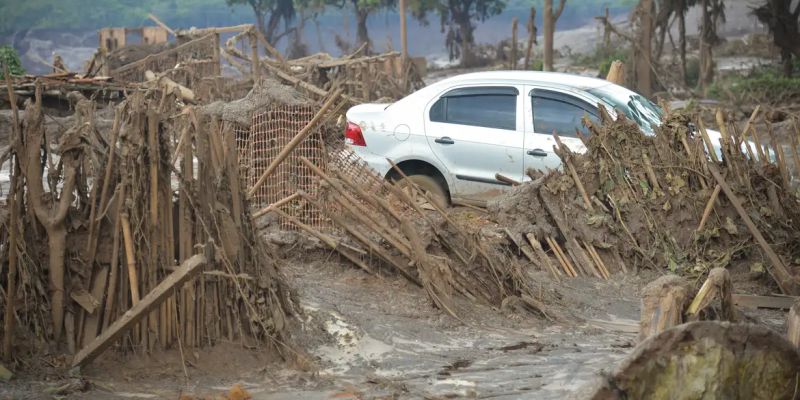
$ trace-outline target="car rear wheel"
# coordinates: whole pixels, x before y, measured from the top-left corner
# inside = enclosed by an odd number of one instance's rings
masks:
[[[398,183],[401,188],[412,196],[412,199],[424,208],[433,208],[428,202],[425,197],[410,188],[411,186],[406,180],[410,181],[418,187],[422,192],[426,194],[428,198],[441,208],[447,207],[449,203],[448,195],[445,189],[439,181],[433,177],[426,175],[416,174],[408,176],[404,179],[400,180]]]

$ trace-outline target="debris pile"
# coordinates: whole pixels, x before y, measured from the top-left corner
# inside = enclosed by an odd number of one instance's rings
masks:
[[[349,240],[343,240],[309,226],[289,215],[279,206],[274,211],[337,252],[370,274],[377,274],[380,268],[386,267],[424,289],[435,306],[457,318],[459,312],[452,299],[457,295],[469,300],[498,307],[511,307],[535,312],[549,318],[547,309],[531,286],[520,264],[496,248],[485,244],[474,229],[454,220],[424,192],[414,184],[398,185],[385,181],[347,149],[337,148],[331,154],[329,172],[324,171],[306,158],[300,160],[323,181],[319,193],[314,196],[301,191],[287,199],[287,208],[305,204],[322,211],[336,229],[344,233]]]
[[[588,124],[591,136],[582,138],[587,148],[586,154],[578,155],[563,146],[556,134],[556,151],[563,161],[564,169],[542,174],[528,171],[533,181],[516,187],[510,194],[490,205],[496,220],[507,228],[512,239],[532,261],[555,276],[591,275],[607,278],[611,265],[622,271],[641,268],[666,269],[679,274],[702,275],[713,268],[733,265],[764,266],[783,294],[800,294],[795,264],[800,256],[800,197],[793,191],[784,148],[775,144],[774,138],[755,131],[750,123],[742,130],[726,122],[723,113],[716,115],[722,130],[721,149],[715,150],[700,120],[696,134],[691,129],[689,116],[669,114],[654,136],[644,136],[636,124],[622,116],[615,120],[602,110],[602,124]],[[556,257],[560,268],[552,265],[541,249],[547,246]],[[798,147],[792,146],[793,158],[797,159]]]
[[[36,83],[34,101],[28,100],[22,122],[14,108],[12,187],[8,197],[8,216],[0,219],[7,228],[0,254],[1,264],[11,266],[3,287],[8,289],[0,302],[4,310],[4,351],[10,355],[13,331],[64,345],[74,354],[73,366],[86,364],[115,342],[122,348],[164,349],[177,346],[194,347],[210,345],[218,341],[239,339],[253,345],[262,344],[285,356],[290,353],[284,338],[289,316],[294,312],[293,299],[268,248],[257,236],[249,217],[247,196],[239,177],[238,149],[233,135],[224,133],[223,120],[196,107],[184,105],[180,90],[170,92],[153,89],[134,92],[116,107],[112,129],[100,129],[95,123],[95,103],[75,93],[75,116],[55,144],[43,129],[42,84]]]

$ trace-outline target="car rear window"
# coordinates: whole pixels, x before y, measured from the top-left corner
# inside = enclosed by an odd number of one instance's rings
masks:
[[[490,87],[488,88],[468,88],[456,89],[444,95],[433,105],[430,111],[430,121],[508,130],[516,130],[516,108],[517,90],[512,87]]]
[[[538,133],[549,134],[555,131],[559,136],[570,137],[577,137],[576,129],[588,137],[589,131],[582,123],[582,119],[585,115],[593,122],[598,121],[596,110],[587,103],[575,97],[558,92],[543,90],[534,90],[531,94],[534,130]]]

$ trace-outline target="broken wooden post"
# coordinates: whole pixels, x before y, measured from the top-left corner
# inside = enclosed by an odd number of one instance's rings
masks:
[[[604,379],[592,395],[585,397],[594,400],[654,399],[795,399],[797,394],[797,378],[800,373],[800,353],[785,339],[775,332],[765,327],[752,324],[736,324],[714,321],[700,321],[681,325],[670,329],[641,343],[613,374]]]
[[[640,327],[638,341],[642,341],[649,337],[660,333],[667,329],[683,322],[683,311],[688,298],[688,286],[683,279],[675,275],[665,275],[650,283],[643,290],[641,305]]]
[[[771,264],[771,268],[766,268],[780,288],[783,293],[789,295],[798,295],[798,281],[789,272],[780,258],[769,245],[766,240],[757,228],[743,207],[741,202],[731,189],[715,166],[709,164],[707,167],[728,198],[761,248],[767,256]]]
[[[732,297],[732,286],[730,274],[725,268],[718,268],[710,270],[708,277],[699,290],[686,312],[687,318],[694,319],[699,317],[699,312],[708,307],[715,297],[719,296],[721,304],[721,313],[719,316],[721,320],[730,321],[732,322],[736,320],[736,315]]]
[[[165,278],[150,292],[105,331],[77,353],[72,363],[72,367],[80,367],[93,360],[118,339],[123,334],[147,316],[149,312],[157,307],[172,293],[172,289],[179,286],[197,274],[208,261],[205,255],[199,254],[193,256],[185,261],[173,272]],[[213,246],[212,243],[206,246]]]
[[[606,77],[607,81],[620,85],[625,85],[624,63],[619,60],[614,60],[611,65],[608,73]]]

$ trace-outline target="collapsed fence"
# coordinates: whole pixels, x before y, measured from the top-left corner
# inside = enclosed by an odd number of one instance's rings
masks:
[[[61,133],[57,147],[46,142],[42,122],[41,85],[37,84],[35,100],[26,105],[24,122],[14,123],[12,187],[8,203],[10,218],[2,220],[10,233],[0,258],[8,261],[9,269],[6,294],[3,298],[5,354],[10,355],[14,332],[28,332],[33,337],[64,344],[75,357],[72,365],[84,365],[114,343],[122,348],[159,349],[213,345],[221,339],[246,341],[252,345],[261,344],[285,356],[293,354],[285,339],[286,326],[295,306],[273,257],[250,223],[247,197],[240,179],[238,149],[232,134],[225,134],[222,121],[194,107],[183,107],[177,92],[137,91],[117,106],[111,131],[96,130],[94,102],[81,98],[77,101],[75,124]]]
[[[753,128],[758,109],[742,130],[727,121],[722,113],[716,114],[721,130],[720,148],[713,144],[701,121],[697,121],[698,131],[692,132],[689,117],[677,113],[667,116],[654,136],[645,136],[636,124],[622,116],[615,120],[603,111],[601,124],[588,124],[592,135],[582,138],[587,148],[586,154],[577,155],[559,144],[556,151],[563,161],[564,170],[544,174],[528,171],[533,181],[519,186],[509,195],[491,206],[494,218],[507,228],[512,241],[532,263],[556,276],[591,275],[608,279],[609,265],[625,270],[649,268],[687,275],[703,275],[713,268],[745,264],[749,268],[764,268],[781,292],[790,295],[800,294],[797,276],[792,266],[800,254],[800,199],[792,186],[786,154],[772,136],[769,147],[764,135]],[[542,250],[547,249],[555,255],[555,264]],[[795,160],[800,154],[796,144],[791,147]]]

